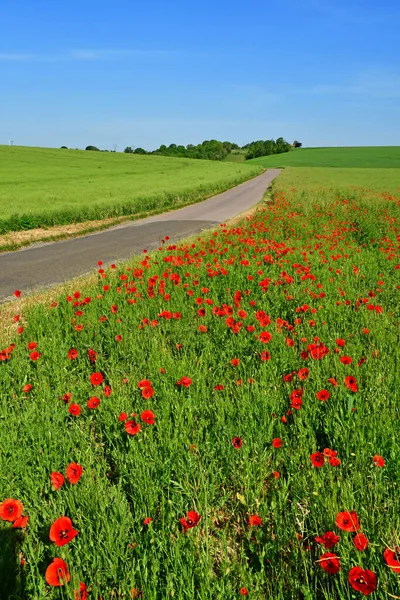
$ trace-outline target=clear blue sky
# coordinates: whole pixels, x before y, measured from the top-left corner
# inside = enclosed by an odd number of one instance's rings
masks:
[[[185,0],[4,0],[0,5],[0,145],[12,140],[19,145],[84,147],[89,144],[111,149],[115,143],[121,151],[127,144],[152,149],[163,143],[195,143],[212,138],[234,141],[243,144],[254,139],[285,137],[288,141],[301,140],[305,146],[328,145],[400,145],[400,4],[397,0]]]

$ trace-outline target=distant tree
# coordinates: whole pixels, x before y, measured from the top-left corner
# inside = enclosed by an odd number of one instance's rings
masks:
[[[90,151],[99,151],[99,149],[97,147],[90,145],[86,147],[85,150]]]
[[[134,154],[138,154],[143,155],[147,154],[146,150],[142,149],[144,148],[139,147],[134,150]]]
[[[298,148],[302,147],[302,143],[296,140],[293,142],[293,146],[294,148]]]
[[[124,149],[124,153],[134,153],[134,149],[131,147],[129,146]]]
[[[66,146],[61,146],[61,149],[68,149],[68,147]]]
[[[281,137],[276,140],[260,140],[252,142],[243,147],[247,149],[247,152],[245,158],[247,160],[263,156],[265,156],[287,152],[291,149],[291,145],[287,142]]]

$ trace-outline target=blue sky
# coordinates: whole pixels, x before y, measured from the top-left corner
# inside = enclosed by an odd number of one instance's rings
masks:
[[[285,137],[288,141],[301,140],[305,146],[354,145],[400,145],[400,3],[395,0],[242,0],[13,0],[0,3],[0,145],[12,140],[19,145],[84,147],[89,144],[111,149],[115,143],[121,151],[127,144],[152,149],[163,143],[195,143],[212,138],[234,141],[243,144],[254,139]]]

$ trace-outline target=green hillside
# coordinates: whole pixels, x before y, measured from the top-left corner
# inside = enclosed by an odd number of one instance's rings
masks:
[[[47,226],[149,212],[160,212],[198,201],[235,185],[260,173],[262,165],[153,156],[146,156],[71,150],[0,146],[0,233],[41,226]]]
[[[378,146],[376,147],[337,147],[315,148],[305,148],[295,149],[287,153],[262,157],[248,161],[249,164],[260,165],[267,168],[292,166],[295,167],[331,167],[354,168],[400,168],[400,146]]]

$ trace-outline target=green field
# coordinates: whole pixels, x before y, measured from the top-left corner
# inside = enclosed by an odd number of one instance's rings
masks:
[[[350,168],[302,167],[286,167],[275,181],[274,184],[274,189],[287,190],[294,188],[301,190],[322,190],[331,189],[341,190],[349,192],[366,191],[376,191],[381,192],[385,190],[396,194],[400,189],[400,168],[376,168],[372,169],[362,168]]]
[[[398,441],[400,369],[399,322],[399,196],[386,193],[388,177],[393,191],[396,169],[290,169],[275,182],[273,201],[248,218],[176,245],[166,239],[161,251],[104,269],[100,265],[97,284],[67,285],[67,291],[45,304],[29,302],[7,311],[11,333],[0,354],[0,598],[39,600],[117,599],[234,600],[246,596],[255,600],[355,600],[371,595],[374,600],[399,597],[400,543],[400,449]],[[74,462],[82,468],[82,476],[70,477]],[[61,559],[62,570],[57,571],[52,560]],[[357,171],[357,190],[351,176]]]
[[[257,164],[266,168],[279,167],[329,167],[352,168],[400,168],[400,146],[386,147],[338,147],[316,148],[302,148],[293,150],[287,153],[257,158],[247,162],[251,164]]]
[[[98,219],[151,212],[162,212],[201,200],[210,195],[217,193],[260,173],[262,169],[259,165],[235,164],[236,163],[121,154],[33,148],[0,146],[0,233],[53,225],[61,225]]]

